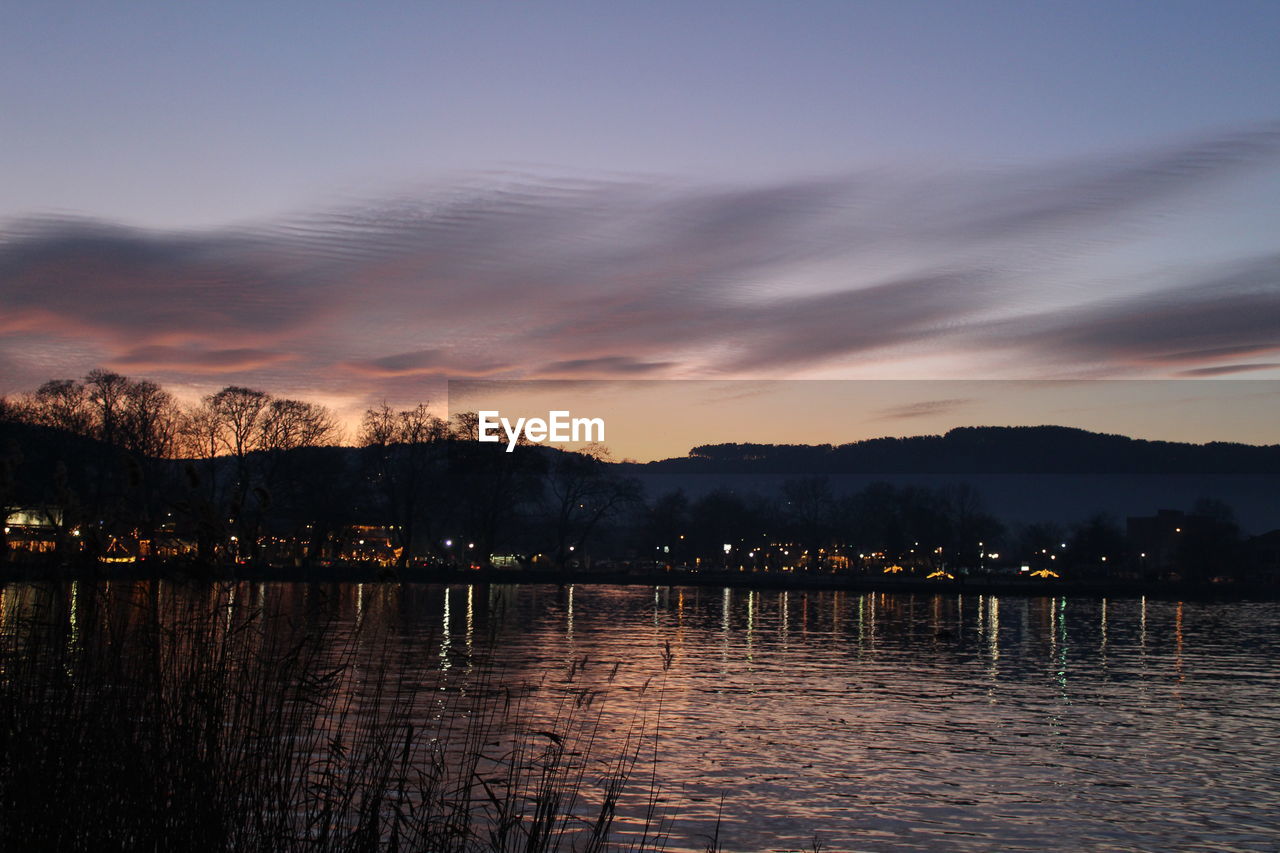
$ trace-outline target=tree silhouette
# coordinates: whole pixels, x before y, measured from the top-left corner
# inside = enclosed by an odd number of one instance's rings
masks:
[[[359,441],[364,448],[371,467],[371,486],[392,526],[393,539],[398,547],[397,564],[407,567],[425,532],[427,541],[431,542],[432,520],[438,514],[432,511],[432,500],[440,498],[445,469],[444,444],[448,428],[441,419],[433,415],[426,403],[407,410],[393,410],[385,402],[378,407],[366,409],[359,432]]]

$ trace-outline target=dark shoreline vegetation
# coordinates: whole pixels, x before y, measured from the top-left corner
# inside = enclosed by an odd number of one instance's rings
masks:
[[[633,710],[620,721],[603,715],[613,678],[607,667],[589,682],[584,660],[565,673],[515,674],[510,678],[488,666],[483,645],[473,655],[458,649],[434,680],[408,675],[390,628],[340,625],[335,604],[317,587],[300,606],[266,608],[245,584],[141,583],[118,585],[40,585],[9,590],[0,642],[0,831],[7,849],[556,851],[662,850],[670,824],[656,788],[657,702],[632,698]],[[622,726],[621,748],[602,755],[595,742],[607,726]],[[533,713],[533,696],[550,697],[551,712]]]
[[[712,583],[887,589],[961,588],[1011,592],[1038,588],[1034,576],[1077,592],[1177,590],[1173,593],[1273,594],[1280,585],[1280,536],[1266,479],[1280,474],[1280,446],[1151,442],[1057,427],[960,428],[941,436],[861,441],[841,446],[709,445],[692,449],[688,458],[651,463],[613,462],[602,447],[576,453],[529,443],[515,448],[477,442],[474,412],[440,420],[426,404],[400,411],[385,405],[367,410],[353,446],[343,446],[337,420],[325,407],[233,385],[186,408],[155,383],[98,370],[79,380],[54,380],[16,399],[0,400],[0,501],[7,519],[0,541],[0,576],[139,576],[327,578],[365,576],[431,581],[458,572],[493,581]],[[1176,474],[1258,478],[1247,509],[1271,531],[1250,537],[1237,522],[1234,507],[1212,491],[1177,509],[1150,506],[1125,520],[1075,503],[1073,521],[1013,522],[989,510],[981,488],[953,477],[991,473],[1033,477],[1091,473],[1121,477]],[[698,490],[701,474],[784,474],[794,475],[753,489],[748,481]],[[853,488],[832,478],[852,472],[875,477],[894,471],[923,476],[914,483],[872,481]],[[641,477],[691,475],[659,494]]]

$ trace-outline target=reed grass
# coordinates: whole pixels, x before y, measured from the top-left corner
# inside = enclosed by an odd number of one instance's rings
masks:
[[[436,851],[440,853],[641,850],[663,849],[669,826],[660,806],[656,770],[646,782],[632,782],[639,762],[656,756],[656,719],[637,714],[619,745],[602,755],[599,693],[585,686],[560,684],[550,711],[533,712],[529,696],[547,697],[548,681],[506,683],[492,666],[459,666],[426,680],[389,633],[352,625],[321,604],[299,612],[268,612],[244,584],[175,589],[172,584],[140,583],[110,588],[26,587],[22,607],[8,606],[0,630],[0,836],[8,850]],[[616,832],[620,807],[630,815],[625,833]]]

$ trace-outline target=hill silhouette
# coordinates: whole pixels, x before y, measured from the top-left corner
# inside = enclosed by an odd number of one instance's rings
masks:
[[[855,474],[1280,474],[1280,445],[1262,446],[1223,442],[1201,444],[1147,440],[1068,427],[1046,426],[983,426],[955,428],[942,435],[874,438],[840,445],[790,445],[743,443],[704,444],[693,448],[686,457],[661,460],[634,466],[648,473]]]

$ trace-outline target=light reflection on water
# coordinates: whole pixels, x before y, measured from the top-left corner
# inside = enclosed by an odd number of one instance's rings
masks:
[[[602,691],[614,725],[606,725],[596,751],[607,754],[640,710],[660,711],[657,777],[674,822],[669,850],[701,850],[719,815],[721,844],[732,851],[806,849],[816,834],[828,849],[1277,849],[1280,815],[1273,807],[1280,784],[1280,605],[948,595],[937,596],[699,588],[257,584],[226,590],[222,601],[300,602],[323,596],[352,626],[361,620],[392,631],[406,677],[429,681],[434,672],[491,660],[509,680],[555,679]],[[0,631],[25,597],[17,586],[0,589]],[[79,628],[74,601],[68,612],[73,642]],[[69,596],[83,600],[85,589],[72,585]]]
[[[500,590],[499,655],[512,667],[533,672],[577,659],[620,662],[633,679],[661,673],[664,642],[674,651],[663,689],[660,773],[669,802],[686,832],[709,832],[724,795],[721,838],[730,851],[807,846],[816,832],[830,849],[945,849],[1125,847],[1269,847],[1280,838],[1280,816],[1266,809],[1280,787],[1280,693],[1275,660],[1280,648],[1280,607],[1272,603],[1205,604],[1139,600],[1084,600],[703,589],[578,588],[509,587]]]

